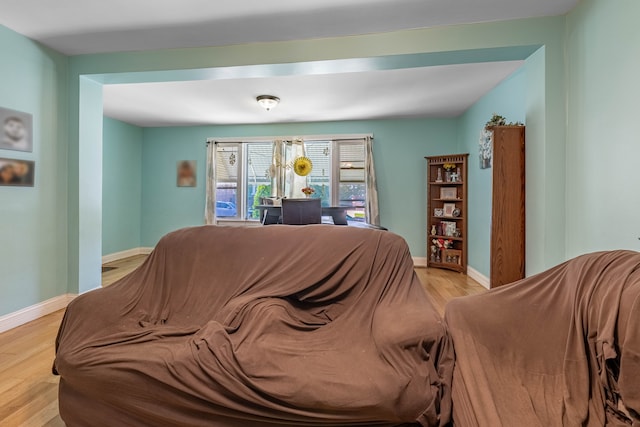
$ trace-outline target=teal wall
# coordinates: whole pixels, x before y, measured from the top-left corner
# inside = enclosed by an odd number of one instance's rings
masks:
[[[460,151],[469,153],[468,178],[468,265],[488,278],[490,273],[490,230],[492,207],[492,168],[480,169],[478,146],[480,133],[487,121],[496,113],[503,116],[510,122],[525,122],[526,114],[526,64],[515,72],[492,91],[484,96],[459,119],[459,137]]]
[[[0,157],[22,159],[35,161],[35,187],[0,187],[0,316],[51,298],[67,293],[67,217],[66,160],[67,58],[47,49],[0,25],[0,55],[3,59],[0,68],[0,106],[33,114],[33,153],[0,150]]]
[[[636,55],[639,33],[632,19],[638,15],[640,4],[634,0],[584,0],[567,16],[475,24],[355,36],[194,49],[180,49],[77,56],[69,58],[56,54],[5,28],[0,26],[0,53],[6,60],[0,68],[0,102],[3,106],[34,113],[36,138],[34,154],[18,153],[14,156],[37,161],[36,187],[30,189],[0,188],[0,236],[3,242],[16,242],[0,248],[0,314],[11,312],[66,292],[76,293],[98,286],[102,245],[102,138],[101,85],[116,82],[198,78],[225,78],[243,75],[278,75],[319,72],[313,61],[322,61],[322,68],[344,69],[347,58],[364,58],[347,65],[375,65],[387,55],[433,55],[425,59],[437,63],[494,60],[507,49],[533,47],[537,52],[527,58],[526,87],[527,161],[527,215],[528,237],[535,236],[539,244],[527,243],[528,273],[552,266],[571,256],[591,250],[618,247],[637,248],[636,211],[640,205],[635,187],[640,169],[630,163],[639,156],[634,117],[639,87],[636,83],[640,58]],[[419,188],[405,218],[384,206],[382,220],[405,235],[424,225],[424,190]],[[407,177],[419,174],[408,168],[389,169],[404,163],[397,157],[378,156],[382,173]],[[141,244],[151,244],[163,230],[160,224],[150,224],[148,230],[141,229]],[[400,180],[387,177],[379,190],[394,204],[407,195],[394,194],[389,185]],[[143,169],[157,166],[145,163],[151,134],[160,130],[143,130]],[[198,136],[194,152],[214,127],[190,129]],[[375,128],[362,130],[376,134],[376,150],[386,149],[388,143]],[[428,149],[405,146],[421,162]],[[145,178],[143,174],[142,219],[145,214]],[[411,239],[412,249],[419,245],[423,235]],[[150,207],[159,194],[148,192]],[[202,190],[200,182],[194,193]]]
[[[640,97],[640,35],[637,19],[640,15],[640,2],[633,0],[620,0],[613,2],[583,0],[567,18],[568,94],[568,125],[566,166],[567,186],[567,224],[566,232],[568,257],[591,251],[620,248],[640,250],[640,226],[639,222],[640,194],[638,187],[640,180],[640,140],[638,128],[638,101]]]
[[[102,187],[102,256],[140,247],[141,235],[142,177],[142,149],[143,129],[123,122],[105,117],[103,127],[103,145],[102,168],[103,172]]]
[[[426,234],[425,156],[443,154],[455,149],[457,139],[456,119],[417,120],[391,120],[232,126],[175,127],[171,128],[149,128],[144,130],[143,163],[142,246],[154,246],[162,235],[179,227],[202,224],[204,216],[205,180],[205,141],[209,138],[265,136],[327,135],[374,133],[374,157],[378,186],[381,224],[405,238],[414,256],[425,256]],[[176,187],[175,167],[178,160],[197,160],[197,177],[198,183],[196,188]]]
[[[78,105],[94,95],[89,90],[86,94],[79,83],[85,77],[102,84],[148,81],[224,78],[243,76],[310,74],[331,70],[389,69],[390,65],[457,63],[524,58],[517,53],[530,55],[542,45],[544,54],[538,64],[541,77],[535,90],[544,94],[535,112],[535,120],[528,121],[528,140],[544,152],[544,164],[535,164],[533,170],[542,182],[533,204],[542,206],[541,219],[533,233],[547,233],[539,265],[549,267],[564,260],[564,174],[559,181],[556,176],[564,171],[565,108],[564,75],[564,41],[565,17],[552,17],[424,29],[358,36],[206,48],[90,55],[71,57],[69,87],[71,103],[70,108],[70,183],[69,215],[70,289],[78,287],[78,272],[84,267],[80,247],[89,241],[83,238],[87,231],[76,229],[74,219],[90,215],[96,209],[82,191],[77,191],[79,182],[92,179],[89,174],[83,176],[79,153],[101,149],[88,142],[76,129],[88,128],[88,124],[78,121]],[[418,213],[415,219],[396,217],[382,210],[382,221],[389,221],[389,226],[403,235],[411,235],[406,230],[422,230],[425,222],[425,204],[414,202]],[[146,197],[156,200],[160,194],[146,191],[147,179],[143,167],[143,198],[142,245],[149,245],[167,228],[160,223],[148,223],[145,215]],[[167,217],[166,223],[180,224],[176,212],[159,213]],[[422,245],[424,231],[411,239],[412,250]],[[199,190],[179,192],[181,198],[193,197]],[[389,199],[393,204],[395,195],[382,184],[380,191],[389,193]],[[92,139],[100,139],[103,131],[96,127]],[[99,239],[93,242],[93,250],[102,246]],[[95,224],[91,236],[100,232],[100,226]],[[145,142],[143,149],[143,164],[148,150]],[[92,260],[96,265],[88,268],[99,270],[98,260]],[[182,221],[191,222],[197,220],[195,215]],[[430,153],[420,150],[418,158]],[[397,174],[403,175],[409,173],[402,169]],[[200,137],[215,136],[204,132]],[[314,61],[322,61],[321,68]],[[416,197],[423,200],[424,193]],[[376,133],[376,129],[364,131]]]
[[[69,224],[70,229],[77,232],[77,236],[70,240],[70,248],[77,249],[78,253],[69,260],[73,263],[77,262],[77,267],[72,268],[70,277],[77,278],[77,288],[72,281],[71,292],[83,293],[101,286],[101,265],[102,253],[101,249],[102,231],[102,141],[103,126],[102,95],[102,86],[91,79],[86,77],[80,77],[79,86],[84,96],[79,99],[78,112],[79,125],[77,128],[79,144],[77,148],[77,169],[70,167],[70,171],[77,172],[78,179],[77,184],[78,204],[70,206],[70,211],[77,209],[77,221]]]

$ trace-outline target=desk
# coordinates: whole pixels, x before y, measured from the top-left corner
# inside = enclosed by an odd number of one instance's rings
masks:
[[[348,225],[347,216],[346,212],[349,207],[332,206],[330,207],[322,207],[322,216],[330,216],[333,220],[333,224],[338,225]],[[269,205],[257,205],[256,207],[259,209],[260,213],[261,222],[265,223],[264,222],[265,215],[281,217],[281,206]]]

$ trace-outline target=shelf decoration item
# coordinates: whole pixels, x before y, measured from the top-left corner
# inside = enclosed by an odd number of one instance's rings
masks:
[[[445,171],[445,181],[447,182],[451,182],[453,181],[452,177],[453,172],[456,168],[456,164],[454,163],[446,163],[442,166]]]
[[[494,140],[493,141],[494,135],[493,129],[496,127],[517,126],[523,126],[523,123],[519,122],[507,122],[506,118],[498,114],[494,113],[489,121],[485,124],[484,128],[480,131],[479,150],[480,169],[491,168],[493,162]]]
[[[454,203],[444,203],[443,208],[445,218],[446,217],[453,217],[454,215],[454,211],[456,208],[456,204]]]
[[[444,268],[464,273],[467,269],[467,183],[467,164],[469,155],[466,153],[450,155],[424,157],[427,161],[427,229],[428,233],[427,246],[428,257],[427,266],[433,268]],[[445,173],[443,180],[442,169]]]
[[[440,190],[440,198],[444,200],[453,200],[457,199],[457,191],[456,187],[441,187]]]

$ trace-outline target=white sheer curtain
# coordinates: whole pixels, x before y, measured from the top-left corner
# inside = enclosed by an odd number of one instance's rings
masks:
[[[293,165],[297,158],[305,156],[305,149],[303,139],[295,139],[291,141],[287,141],[286,147],[287,161],[285,170],[287,178],[285,188],[285,195],[289,198],[304,198],[305,196],[301,190],[307,186],[307,177],[298,175],[294,171]]]
[[[270,168],[271,184],[272,188],[271,195],[279,199],[283,197],[284,185],[285,178],[283,164],[285,163],[283,157],[283,140],[273,140],[272,163]]]
[[[207,142],[206,179],[206,192],[205,215],[205,224],[211,225],[216,223],[215,209],[216,201],[216,153],[217,149],[216,144],[212,141]]]
[[[365,168],[366,172],[365,177],[366,190],[365,211],[365,218],[367,223],[375,225],[380,225],[378,202],[377,184],[374,165],[372,144],[373,142],[371,137],[367,136],[364,141],[365,147]]]
[[[291,140],[273,140],[273,147],[272,164],[269,173],[271,177],[272,189],[272,196],[279,198],[301,198],[305,197],[301,190],[307,186],[307,177],[298,175],[294,173],[293,168],[294,161],[299,157],[305,156],[305,150],[304,141],[300,138]]]

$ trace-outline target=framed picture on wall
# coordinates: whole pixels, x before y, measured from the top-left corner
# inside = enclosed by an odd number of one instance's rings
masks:
[[[0,158],[0,186],[19,186],[32,187],[34,186],[35,166],[35,162],[31,161],[15,159]]]
[[[0,149],[33,152],[32,127],[32,115],[28,113],[18,111],[0,107],[0,124],[1,128],[0,139]]]
[[[480,169],[486,169],[492,167],[493,148],[493,131],[486,129],[482,129],[480,133],[479,146],[479,163]]]
[[[177,162],[177,187],[196,187],[196,160],[182,160]]]

